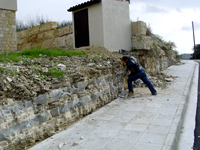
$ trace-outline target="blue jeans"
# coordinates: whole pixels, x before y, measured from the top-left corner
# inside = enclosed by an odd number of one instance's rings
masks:
[[[153,86],[151,82],[148,80],[145,70],[142,68],[139,73],[138,73],[134,75],[129,77],[128,80],[128,86],[129,92],[133,92],[134,93],[133,89],[133,85],[132,82],[140,78],[147,86],[151,92],[152,94],[156,92],[156,91]]]

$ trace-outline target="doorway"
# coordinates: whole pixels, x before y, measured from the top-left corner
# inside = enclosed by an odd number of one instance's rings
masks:
[[[78,48],[84,46],[89,46],[89,33],[88,16],[88,9],[85,9],[74,13],[74,23],[75,31],[74,29],[75,35],[74,33],[75,37],[75,47]]]

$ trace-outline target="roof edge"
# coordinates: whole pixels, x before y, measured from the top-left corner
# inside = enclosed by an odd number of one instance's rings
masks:
[[[75,11],[79,9],[83,9],[82,8],[90,6],[94,4],[99,3],[102,1],[100,0],[92,0],[85,2],[75,6],[68,8],[70,9],[66,10],[70,12]]]

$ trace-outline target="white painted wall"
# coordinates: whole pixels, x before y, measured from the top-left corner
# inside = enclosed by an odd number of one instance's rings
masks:
[[[89,20],[89,35],[90,45],[100,46],[104,46],[104,37],[103,24],[102,7],[102,3],[98,3],[98,4],[93,5],[89,7],[88,12],[89,18],[88,22]]]
[[[0,0],[0,9],[12,10],[17,11],[17,0]]]
[[[103,16],[104,37],[104,47],[105,47],[110,51],[117,51],[120,49],[132,50],[131,49],[131,24],[129,10],[129,2],[125,1],[109,0],[102,0]]]

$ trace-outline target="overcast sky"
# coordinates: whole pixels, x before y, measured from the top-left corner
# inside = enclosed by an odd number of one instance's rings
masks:
[[[171,41],[175,43],[177,47],[176,49],[180,54],[185,53],[193,53],[192,49],[194,45],[193,41],[192,22],[194,22],[195,36],[195,40],[196,44],[200,44],[200,0],[139,0],[131,0],[129,7],[130,11],[130,20],[133,21],[137,21],[137,20],[146,22],[147,26],[150,25],[153,33],[158,35],[162,37],[166,41]],[[87,1],[89,0],[17,0],[18,8],[16,15],[16,19],[25,22],[29,21],[30,19],[34,19],[38,16],[41,16],[48,19],[48,20],[61,22],[64,21],[72,21],[72,13],[66,10],[71,7]]]

